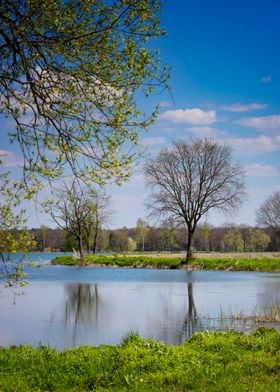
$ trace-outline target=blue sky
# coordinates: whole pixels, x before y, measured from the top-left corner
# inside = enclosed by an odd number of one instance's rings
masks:
[[[276,0],[253,0],[228,2],[224,1],[166,0],[163,8],[162,25],[167,32],[166,36],[157,41],[163,62],[173,67],[171,75],[171,94],[167,91],[153,96],[140,104],[148,110],[153,104],[161,104],[161,113],[156,124],[141,136],[140,147],[144,148],[146,156],[153,156],[164,146],[170,145],[172,140],[182,139],[189,140],[195,137],[212,136],[233,146],[233,159],[244,166],[248,191],[247,201],[236,215],[228,217],[211,214],[207,217],[208,222],[217,225],[226,222],[255,225],[255,211],[267,197],[280,188],[280,50],[280,2]],[[116,211],[111,227],[135,226],[137,219],[148,217],[144,203],[148,194],[141,168],[141,161],[138,165],[130,181],[122,187],[112,187],[108,189],[112,197],[112,206]],[[45,224],[51,225],[39,211],[35,214],[29,205],[30,216],[29,225],[35,227]],[[10,152],[10,166],[14,166],[15,158],[13,147],[2,140],[0,149]]]
[[[190,140],[195,137],[210,136],[230,144],[233,149],[233,159],[244,166],[248,191],[247,201],[235,216],[222,216],[211,213],[206,220],[216,225],[231,222],[255,225],[255,211],[268,196],[280,188],[280,50],[280,3],[276,1],[211,1],[167,0],[163,10],[162,23],[168,34],[160,42],[161,58],[168,64],[172,65],[171,83],[171,96],[167,93],[153,97],[153,103],[161,103],[161,114],[157,122],[142,139],[141,143],[147,154],[152,156],[158,152],[161,147],[169,145],[172,140],[181,139]],[[114,192],[115,207],[119,212],[115,218],[115,226],[134,226],[138,217],[148,216],[143,203],[148,195],[140,168],[128,184]]]

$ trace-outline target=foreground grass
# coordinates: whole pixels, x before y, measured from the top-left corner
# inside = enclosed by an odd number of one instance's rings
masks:
[[[164,256],[156,254],[147,256],[139,254],[133,255],[121,255],[117,254],[107,255],[95,255],[87,254],[83,265],[131,267],[138,268],[182,268],[186,268],[183,256]],[[211,270],[249,271],[280,271],[280,257],[258,257],[254,258],[228,257],[204,257],[197,256],[188,266],[188,268]],[[60,256],[51,261],[52,264],[67,265],[80,265],[80,260],[76,259],[71,256]]]
[[[35,349],[29,346],[5,348],[0,349],[0,390],[4,392],[55,391],[127,391],[150,392],[168,391],[177,392],[193,390],[198,391],[280,391],[280,333],[273,330],[259,329],[248,335],[233,332],[221,333],[198,333],[194,335],[181,346],[167,346],[162,343],[140,338],[134,335],[126,338],[121,346],[82,347],[61,352],[45,347]]]

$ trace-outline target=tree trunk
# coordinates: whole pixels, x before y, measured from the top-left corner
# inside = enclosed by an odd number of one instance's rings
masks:
[[[78,244],[80,256],[80,263],[82,264],[84,260],[83,246],[83,242],[81,237],[79,237],[78,240]]]
[[[192,249],[192,245],[194,230],[190,230],[189,228],[188,232],[187,249],[186,258],[185,260],[187,264],[192,260],[193,256]]]
[[[96,254],[97,242],[98,230],[96,230],[94,234],[93,240],[92,253],[95,254]]]

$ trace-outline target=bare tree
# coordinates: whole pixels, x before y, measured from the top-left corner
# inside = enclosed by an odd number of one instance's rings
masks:
[[[280,238],[280,192],[278,191],[277,191],[269,197],[261,206],[258,210],[257,213],[257,221],[260,225],[271,228],[278,238]]]
[[[96,250],[96,243],[98,234],[101,229],[102,225],[111,213],[108,209],[109,197],[96,189],[88,188],[83,185],[75,178],[70,185],[64,184],[64,188],[58,189],[55,193],[55,199],[47,201],[45,204],[46,211],[50,213],[52,219],[59,227],[72,234],[77,241],[81,262],[84,260],[84,248],[89,252],[91,240]]]
[[[195,140],[190,143],[182,141],[174,142],[171,149],[162,149],[156,158],[148,161],[145,166],[147,181],[152,190],[148,204],[151,214],[155,217],[161,217],[170,219],[177,223],[184,222],[188,232],[186,262],[192,258],[192,245],[193,237],[197,224],[203,215],[207,214],[212,209],[218,209],[224,211],[234,210],[240,205],[245,195],[245,188],[242,168],[238,165],[232,163],[231,149],[227,146],[216,141],[205,138]]]
[[[88,215],[88,219],[84,223],[84,242],[86,246],[87,251],[89,254],[92,248],[92,254],[96,254],[98,235],[99,237],[100,232],[104,227],[111,219],[114,212],[110,207],[110,203],[111,201],[110,197],[103,192],[95,190],[96,191],[91,192],[90,199],[88,202],[88,209],[90,205],[91,210],[91,214]]]

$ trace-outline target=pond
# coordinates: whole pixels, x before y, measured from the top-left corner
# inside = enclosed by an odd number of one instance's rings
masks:
[[[39,260],[42,264],[40,268],[25,266],[29,276],[29,284],[24,290],[24,294],[15,298],[12,291],[5,289],[0,293],[1,318],[0,323],[0,345],[4,346],[25,344],[38,345],[49,345],[60,349],[83,345],[120,344],[125,335],[132,332],[171,344],[180,344],[197,330],[215,330],[233,328],[247,330],[254,325],[247,316],[265,311],[280,303],[280,274],[267,273],[206,271],[162,270],[146,269],[50,266],[45,263],[54,255],[41,254]],[[38,255],[32,255],[31,259],[38,259]]]

